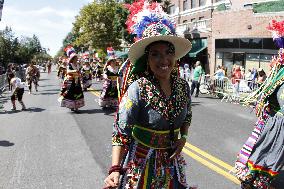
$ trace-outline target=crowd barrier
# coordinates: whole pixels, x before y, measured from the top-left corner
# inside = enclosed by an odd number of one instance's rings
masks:
[[[236,79],[233,85],[232,81],[233,80],[227,77],[213,78],[208,75],[205,75],[202,80],[200,86],[200,92],[210,94],[218,97],[222,99],[221,101],[227,100],[225,101],[228,102],[239,102],[243,99],[249,94],[254,91],[258,89],[258,84],[253,81],[242,79]]]
[[[5,91],[7,83],[6,79],[6,75],[5,74],[1,74],[3,75],[0,75],[0,97],[4,91]]]

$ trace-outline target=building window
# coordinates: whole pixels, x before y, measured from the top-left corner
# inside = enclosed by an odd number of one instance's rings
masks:
[[[239,48],[239,40],[237,39],[216,39],[215,44],[215,48]]]
[[[273,49],[278,50],[277,46],[274,44],[276,43],[274,43],[272,38],[263,38],[263,49]]]
[[[216,52],[216,59],[215,63],[216,62],[215,66],[215,70],[216,72],[216,68],[219,66],[222,66],[223,64],[223,52]]]
[[[174,14],[175,12],[175,7],[176,6],[172,5],[170,6],[169,7],[169,14]]]
[[[262,49],[262,39],[260,38],[253,38],[255,39],[249,38],[241,38],[240,41],[240,48],[255,49]]]
[[[228,52],[224,52],[223,57],[223,65],[227,70],[227,76],[230,77],[231,77],[231,71],[233,67],[233,53]]]
[[[183,3],[183,11],[188,10],[189,9],[189,5],[187,0],[184,0]]]
[[[246,56],[246,62],[245,69],[245,73],[247,73],[250,68],[250,70],[257,69],[259,68],[259,56],[260,58],[259,54],[251,54],[247,53]]]
[[[191,22],[195,22],[195,20],[197,19],[193,18],[192,17]]]
[[[270,69],[270,63],[272,59],[272,56],[274,55],[264,54],[260,54],[260,58],[259,62],[260,68],[264,68],[262,69],[264,70],[267,75]]]
[[[196,1],[198,0],[191,0],[191,8],[196,8],[197,6],[196,5]]]
[[[187,23],[188,21],[187,20],[183,20],[183,23]]]
[[[198,18],[200,19],[198,20],[203,20],[204,18],[204,16],[202,16]]]
[[[206,2],[206,0],[199,0],[199,6],[205,6]]]

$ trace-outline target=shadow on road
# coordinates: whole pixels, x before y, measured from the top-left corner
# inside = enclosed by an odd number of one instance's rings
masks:
[[[58,87],[60,85],[41,85],[40,88],[51,87],[51,86]]]
[[[0,111],[0,114],[12,114],[22,112],[41,112],[45,110],[45,109],[34,107],[30,107],[25,110],[19,110],[21,109],[17,110],[11,110],[7,111],[7,110]]]
[[[59,94],[59,91],[55,92],[40,92],[33,95],[50,95]]]
[[[102,109],[96,109],[82,110],[78,110],[80,111],[76,114],[89,114],[104,113],[106,115],[110,115],[116,112],[116,109],[112,108],[104,108]]]
[[[45,110],[47,110],[42,108],[36,107],[29,107],[29,109],[28,107],[26,111],[29,112],[41,112]]]
[[[5,147],[15,146],[13,145],[15,144],[8,141],[4,140],[2,140],[4,141],[0,141],[0,146]]]
[[[203,104],[200,102],[193,102],[192,101],[191,106],[197,106]]]

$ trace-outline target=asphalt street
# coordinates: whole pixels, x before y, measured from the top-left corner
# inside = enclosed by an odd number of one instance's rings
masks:
[[[97,100],[103,83],[94,81],[91,89],[84,93],[86,105],[76,114],[67,109],[60,107],[57,100],[60,89],[60,83],[56,76],[56,72],[50,74],[42,73],[39,90],[31,94],[25,93],[24,98],[28,111],[23,112],[19,111],[14,112],[10,111],[9,93],[7,92],[0,98],[0,102],[4,104],[4,110],[0,112],[0,188],[7,189],[62,189],[101,189],[109,166],[111,162],[111,142],[112,124],[114,119],[115,109],[103,109],[98,106]],[[200,97],[192,99],[193,117],[186,146],[183,152],[188,164],[187,170],[189,183],[196,186],[200,189],[235,189],[240,188],[236,179],[230,174],[230,170],[233,166],[237,154],[241,147],[252,131],[256,118],[250,108],[234,104],[223,102],[213,97],[201,95]]]

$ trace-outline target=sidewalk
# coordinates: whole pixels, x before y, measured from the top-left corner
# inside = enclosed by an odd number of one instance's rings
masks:
[[[59,83],[55,76],[55,72],[52,72],[50,76],[46,73],[42,73],[40,83],[39,92],[30,95],[25,91],[24,98],[28,111],[23,112],[19,111],[13,112],[9,110],[11,105],[9,101],[4,104],[4,109],[9,111],[0,110],[0,154],[0,189],[64,189],[68,188],[77,189],[101,188],[104,175],[95,161],[83,137],[76,121],[66,108],[60,108],[57,100],[59,91]],[[9,93],[4,93],[5,96],[9,99]],[[19,110],[19,103],[17,105]]]

